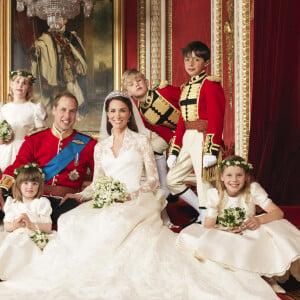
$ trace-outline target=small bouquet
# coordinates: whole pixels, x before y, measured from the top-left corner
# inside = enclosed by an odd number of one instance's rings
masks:
[[[107,176],[103,176],[98,179],[94,186],[95,188],[94,199],[92,200],[92,204],[93,208],[101,208],[106,207],[112,204],[117,201],[123,202],[127,200],[127,196],[126,187],[124,184],[117,180],[115,180],[111,177]]]
[[[246,212],[244,208],[237,207],[233,207],[233,208],[224,209],[224,211],[222,215],[217,217],[217,224],[221,227],[227,229],[233,228],[234,227],[238,227],[242,225],[245,220]]]
[[[43,231],[37,230],[36,230],[34,235],[31,236],[31,238],[42,251],[47,244],[49,240],[48,235],[48,234]]]
[[[4,142],[8,142],[12,140],[14,133],[12,128],[10,124],[5,120],[4,119],[1,123],[0,121],[0,137]]]

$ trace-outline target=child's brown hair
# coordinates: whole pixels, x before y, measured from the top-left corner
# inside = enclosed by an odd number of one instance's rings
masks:
[[[33,164],[27,164],[15,170],[15,182],[12,189],[13,198],[18,201],[22,201],[23,197],[21,191],[21,185],[24,181],[37,182],[38,182],[39,186],[37,194],[36,193],[35,198],[40,198],[43,194],[43,188],[44,176],[42,171],[37,165]]]

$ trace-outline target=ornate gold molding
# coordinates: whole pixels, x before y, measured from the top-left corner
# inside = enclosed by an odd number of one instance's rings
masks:
[[[235,153],[247,159],[248,155],[249,138],[250,130],[250,0],[235,0],[235,31],[234,35],[235,39],[235,125]]]
[[[214,75],[222,77],[222,22],[222,0],[212,0],[211,3],[211,49],[212,54],[211,63],[211,73]]]
[[[227,0],[226,4],[226,8],[228,15],[228,19],[224,20],[224,31],[226,42],[226,53],[228,65],[228,84],[229,98],[229,102],[230,108],[232,108],[232,104],[233,86],[232,87],[233,81],[233,74],[234,52],[234,4],[233,0]]]
[[[114,14],[113,12],[114,18],[114,34],[113,53],[114,61],[113,59],[114,73],[114,88],[119,90],[120,88],[121,90],[121,78],[124,71],[124,51],[123,53],[124,45],[124,5],[122,0],[114,0]]]
[[[10,42],[11,32],[11,1],[4,0],[0,0],[0,41],[1,39],[0,50],[0,92],[1,102],[6,102],[9,89],[9,78],[8,76],[11,64],[11,46]]]
[[[151,0],[151,21],[150,19],[151,25],[151,31],[150,35],[151,43],[150,42],[151,48],[151,79],[150,79],[152,87],[157,86],[159,85],[161,78],[161,1],[159,0]]]
[[[144,74],[146,74],[146,0],[141,0],[139,1],[138,2],[139,6],[138,7],[138,67],[140,71]]]

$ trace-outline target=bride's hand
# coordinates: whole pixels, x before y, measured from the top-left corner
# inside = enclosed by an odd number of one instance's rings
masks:
[[[139,195],[139,191],[134,191],[136,192],[133,192],[127,195],[127,201],[133,200],[137,199]]]

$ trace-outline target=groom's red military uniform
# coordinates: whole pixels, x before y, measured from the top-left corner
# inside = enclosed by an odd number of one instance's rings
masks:
[[[51,216],[53,225],[55,225],[59,216],[63,213],[77,206],[78,202],[74,199],[68,199],[61,205],[61,198],[56,197],[63,197],[68,193],[74,193],[79,192],[89,167],[93,175],[94,165],[94,147],[97,142],[93,139],[72,129],[72,128],[61,133],[54,127],[50,129],[45,129],[26,137],[13,164],[6,168],[3,173],[0,180],[0,187],[9,190],[12,186],[14,182],[14,170],[19,167],[28,163],[33,162],[37,163],[43,170],[46,176],[44,187],[44,194],[47,195],[52,207],[52,214]],[[51,172],[46,171],[50,164],[52,167]],[[69,151],[70,147],[76,151]],[[78,146],[82,148],[77,152]],[[57,160],[58,156],[61,159]],[[63,153],[68,155],[62,155]]]
[[[73,140],[78,131],[71,129],[61,134],[53,127],[38,132],[26,137],[13,164],[6,168],[0,180],[0,187],[8,190],[14,184],[14,170],[19,167],[30,162],[35,162],[42,168],[62,150],[70,143],[82,143],[78,140]],[[73,193],[79,191],[86,175],[88,166],[93,173],[94,165],[94,161],[93,157],[94,147],[96,143],[95,139],[90,139],[81,152],[57,174],[44,183],[45,194],[53,196],[59,196],[63,197],[66,193]]]

